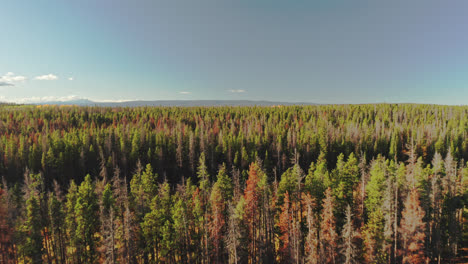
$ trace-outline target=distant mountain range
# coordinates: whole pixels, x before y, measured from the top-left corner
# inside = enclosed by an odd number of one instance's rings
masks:
[[[133,101],[111,102],[104,102],[94,101],[86,99],[75,99],[77,100],[61,101],[54,101],[30,103],[36,105],[67,105],[90,106],[120,107],[128,107],[151,106],[183,106],[187,107],[194,106],[264,106],[287,105],[317,105],[313,103],[301,102],[286,102],[264,101],[240,100],[159,100],[149,101],[139,100]]]

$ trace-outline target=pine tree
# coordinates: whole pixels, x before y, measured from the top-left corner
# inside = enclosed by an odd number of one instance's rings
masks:
[[[175,258],[173,249],[174,247],[174,230],[171,212],[173,203],[173,198],[170,193],[170,188],[169,184],[166,180],[161,186],[158,193],[159,199],[159,208],[158,214],[161,225],[159,226],[161,234],[161,253],[162,261],[171,263],[175,262]]]
[[[228,175],[226,171],[226,167],[224,163],[220,166],[220,168],[217,177],[217,182],[223,197],[224,201],[229,201],[233,196],[233,185],[232,180]]]
[[[400,224],[401,244],[402,248],[401,253],[403,263],[414,264],[426,263],[427,259],[424,253],[425,231],[425,223],[423,222],[424,212],[420,205],[419,194],[417,190],[413,188],[404,204],[404,209],[402,212],[402,219]]]
[[[78,188],[77,198],[75,207],[76,225],[76,236],[81,247],[80,258],[85,262],[92,263],[97,257],[97,248],[98,240],[95,235],[98,232],[100,227],[99,222],[99,214],[98,216],[99,209],[98,200],[94,185],[89,174]]]
[[[199,180],[200,190],[202,190],[204,192],[208,192],[209,187],[210,183],[210,176],[208,172],[206,164],[205,155],[203,152],[200,156],[199,161],[199,165],[197,171],[197,175]]]
[[[458,247],[458,242],[460,234],[460,229],[459,224],[456,217],[457,207],[456,191],[457,181],[457,166],[456,162],[453,157],[451,147],[446,156],[444,161],[445,175],[443,182],[444,191],[443,208],[442,206],[443,214],[442,212],[443,217],[442,222],[444,226],[445,232],[443,232],[445,243],[448,247],[449,255],[456,256]]]
[[[280,247],[279,251],[281,255],[282,262],[288,262],[292,258],[291,254],[290,241],[291,222],[292,218],[291,213],[289,194],[287,190],[284,194],[284,199],[283,204],[281,207],[281,212],[279,218],[279,228],[281,233],[280,240]]]
[[[319,252],[319,247],[318,232],[316,224],[316,218],[314,214],[315,200],[312,199],[309,193],[305,197],[305,203],[307,210],[306,221],[307,219],[307,228],[308,232],[305,241],[305,263],[312,264],[318,264],[320,259]]]
[[[436,152],[433,158],[432,163],[432,169],[433,175],[430,184],[430,189],[431,191],[429,196],[430,200],[430,209],[431,207],[429,218],[429,233],[428,233],[430,245],[431,247],[429,251],[433,259],[440,260],[441,256],[442,242],[442,235],[441,231],[442,225],[441,221],[442,217],[442,204],[443,200],[442,193],[442,177],[444,172],[442,156]]]
[[[174,204],[171,211],[174,233],[174,249],[179,257],[181,263],[188,263],[190,260],[189,242],[190,238],[188,234],[190,226],[189,225],[189,217],[187,213],[188,212],[186,204],[184,197],[185,193],[185,190],[182,190],[174,196]]]
[[[334,211],[334,198],[333,198],[330,186],[325,192],[325,197],[323,201],[323,207],[321,216],[320,231],[320,243],[321,261],[324,263],[337,263],[337,240],[338,236],[336,232],[335,220]]]
[[[355,238],[357,234],[355,230],[354,229],[352,218],[351,206],[348,205],[346,211],[345,225],[344,226],[342,232],[342,245],[341,252],[344,257],[344,259],[343,263],[345,264],[349,264],[358,263],[357,258],[357,249],[355,244],[354,243]]]
[[[136,173],[133,177],[130,183],[130,188],[131,192],[136,208],[137,217],[141,218],[149,211],[149,207],[152,199],[157,191],[157,184],[158,174],[154,173],[151,164],[147,164],[145,170],[137,169]]]
[[[13,263],[13,259],[12,257],[13,253],[12,234],[12,230],[8,222],[8,210],[6,202],[7,196],[8,195],[4,189],[0,187],[0,262],[6,264]]]
[[[150,212],[146,214],[141,225],[143,238],[145,243],[145,250],[144,257],[148,262],[148,257],[154,262],[165,261],[170,262],[173,256],[171,250],[173,242],[174,243],[172,235],[173,235],[172,216],[171,212],[172,204],[172,200],[168,183],[166,182],[159,187],[158,195],[154,197],[151,205]]]
[[[287,192],[288,192],[293,201],[298,201],[299,197],[300,188],[301,182],[303,178],[303,173],[299,165],[295,163],[295,165],[287,170],[281,175],[281,179],[279,183],[278,190],[278,198],[281,202],[283,199],[283,195]]]
[[[211,212],[209,216],[209,235],[213,251],[211,255],[212,255],[212,263],[222,263],[221,256],[223,249],[223,244],[222,246],[223,238],[223,233],[225,222],[225,206],[223,196],[220,185],[217,181],[213,187],[211,193],[210,200],[210,204]]]
[[[398,196],[399,187],[396,170],[395,164],[391,161],[387,171],[389,175],[386,180],[386,184],[383,199],[382,209],[384,214],[384,240],[383,249],[385,253],[385,257],[388,259],[388,263],[394,263],[396,260],[396,247],[398,232],[398,228],[397,224],[398,218],[398,202],[399,194]]]
[[[126,178],[120,178],[120,169],[116,166],[112,179],[112,184],[113,196],[115,200],[116,214],[116,232],[117,254],[116,258],[118,262],[127,263],[134,262],[135,250],[135,235],[137,232],[137,224],[136,224],[134,212],[130,210],[130,203],[127,186]]]
[[[371,263],[381,263],[385,262],[384,258],[385,256],[382,251],[383,251],[384,235],[384,218],[383,214],[381,210],[377,210],[370,213],[368,217],[369,218],[364,228],[362,233],[365,250],[365,258],[366,262]]]
[[[48,216],[50,220],[50,228],[53,239],[54,249],[54,257],[56,263],[64,263],[66,260],[66,242],[65,214],[63,206],[62,200],[59,200],[60,194],[56,195],[57,191],[54,193],[49,193],[48,206]]]
[[[258,257],[258,247],[257,242],[259,223],[259,218],[260,194],[259,190],[258,185],[260,181],[259,175],[261,171],[257,163],[251,163],[249,171],[249,176],[247,180],[246,187],[244,193],[245,206],[244,211],[244,215],[243,219],[247,227],[248,233],[248,255],[250,261],[256,262]]]
[[[124,214],[129,225],[134,219],[135,225],[143,222],[145,215],[151,211],[150,207],[151,207],[153,199],[158,189],[158,182],[157,184],[158,175],[152,171],[154,170],[149,162],[144,170],[139,161],[138,161],[136,170],[130,182],[130,200],[129,211]],[[148,258],[143,251],[147,250],[146,246],[147,244],[143,238],[142,230],[140,229],[128,230],[132,228],[128,225],[126,231],[136,231],[135,234],[135,243],[136,249],[133,253],[136,255],[143,255],[143,258]],[[135,214],[133,216],[131,211]],[[126,236],[130,235],[130,233]]]
[[[67,243],[69,248],[69,252],[66,257],[75,263],[79,263],[78,258],[80,258],[81,250],[82,245],[81,245],[77,235],[76,226],[77,228],[77,222],[75,208],[78,195],[78,188],[74,181],[72,180],[69,185],[68,192],[66,195],[65,212],[65,220],[66,232],[68,235],[68,241]]]
[[[237,264],[239,260],[238,248],[240,245],[241,234],[239,224],[239,217],[243,215],[243,212],[239,213],[236,213],[236,208],[230,203],[228,207],[228,214],[227,233],[225,237],[225,241],[227,252],[228,250],[229,262],[231,264]]]
[[[205,155],[206,154],[202,153],[199,159],[199,165],[197,169],[197,176],[199,180],[199,188],[201,192],[200,208],[203,213],[200,218],[202,240],[203,258],[205,262],[208,262],[209,253],[208,250],[209,245],[208,238],[208,203],[210,184],[210,176],[206,164]]]
[[[311,163],[308,173],[305,180],[305,187],[311,194],[313,198],[314,198],[320,203],[323,198],[326,189],[330,184],[329,172],[328,174],[325,152],[321,152],[319,157],[317,161],[317,164]]]
[[[383,250],[384,236],[384,215],[382,210],[383,198],[385,187],[385,183],[388,172],[387,162],[383,157],[379,156],[378,158],[372,161],[370,171],[370,179],[366,186],[366,198],[364,202],[366,208],[368,212],[368,220],[363,229],[362,234],[364,242],[365,254],[365,258],[367,262],[383,262],[384,256]]]
[[[110,184],[108,183],[105,187],[103,192],[101,196],[100,206],[100,219],[101,225],[100,234],[102,238],[100,250],[102,255],[103,263],[110,264],[116,263],[116,250],[115,252],[116,244],[116,209],[115,201],[112,189]]]
[[[43,263],[42,255],[43,253],[43,238],[41,232],[42,227],[41,224],[41,220],[39,203],[35,195],[31,195],[29,199],[26,202],[26,209],[27,213],[26,216],[26,220],[24,224],[23,229],[27,235],[25,246],[25,254],[28,258],[28,262],[35,264],[39,264]]]

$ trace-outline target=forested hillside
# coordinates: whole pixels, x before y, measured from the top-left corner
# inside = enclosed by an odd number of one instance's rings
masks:
[[[466,205],[468,201],[468,107],[400,104],[365,105],[246,107],[152,107],[118,108],[62,106],[0,106],[0,174],[3,178],[0,191],[0,263],[428,263],[447,263],[461,257],[460,252],[466,241]]]

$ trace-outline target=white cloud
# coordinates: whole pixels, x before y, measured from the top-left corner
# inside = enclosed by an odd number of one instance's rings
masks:
[[[112,99],[87,99],[93,101],[93,102],[106,103],[117,103],[133,101],[140,101],[137,99],[133,100],[129,99],[114,99],[116,100]]]
[[[34,79],[39,80],[56,80],[59,78],[56,75],[52,74],[46,74],[48,75],[43,75],[35,77]]]
[[[73,81],[75,79],[73,77],[69,77],[68,79],[69,81]]]
[[[177,93],[186,95],[188,94],[191,94],[191,92],[185,91],[180,91]]]
[[[18,98],[10,99],[6,101],[17,103],[20,104],[38,103],[51,102],[65,102],[75,100],[85,99],[84,98],[74,95],[70,95],[68,96],[61,96],[63,97],[57,96],[50,96],[36,97]]]
[[[13,86],[13,84],[6,82],[0,81],[0,86]]]
[[[24,104],[38,104],[50,102],[66,102],[80,100],[88,100],[94,102],[117,103],[122,102],[133,101],[137,101],[137,99],[118,99],[114,100],[110,99],[103,100],[99,99],[93,99],[79,96],[75,95],[69,95],[67,96],[50,96],[36,97],[14,98],[8,98],[4,96],[0,96],[0,101],[11,103]]]
[[[246,91],[247,90],[240,89],[234,90],[236,89],[230,89],[232,90],[228,90],[228,92],[235,93],[245,93]]]
[[[12,72],[9,72],[4,75],[0,77],[0,86],[14,86],[14,83],[17,82],[21,82],[26,80],[26,77],[18,75],[16,75]]]

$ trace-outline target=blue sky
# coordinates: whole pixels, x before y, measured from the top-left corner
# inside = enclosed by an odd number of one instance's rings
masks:
[[[158,100],[239,99],[326,103],[408,102],[446,104],[468,104],[468,17],[468,2],[463,0],[440,1],[424,0],[400,1],[342,1],[216,0],[173,0],[169,1],[139,0],[82,0],[78,1],[46,0],[36,1],[14,0],[2,2],[0,14],[0,101],[28,102],[54,99],[87,98],[94,100]]]

